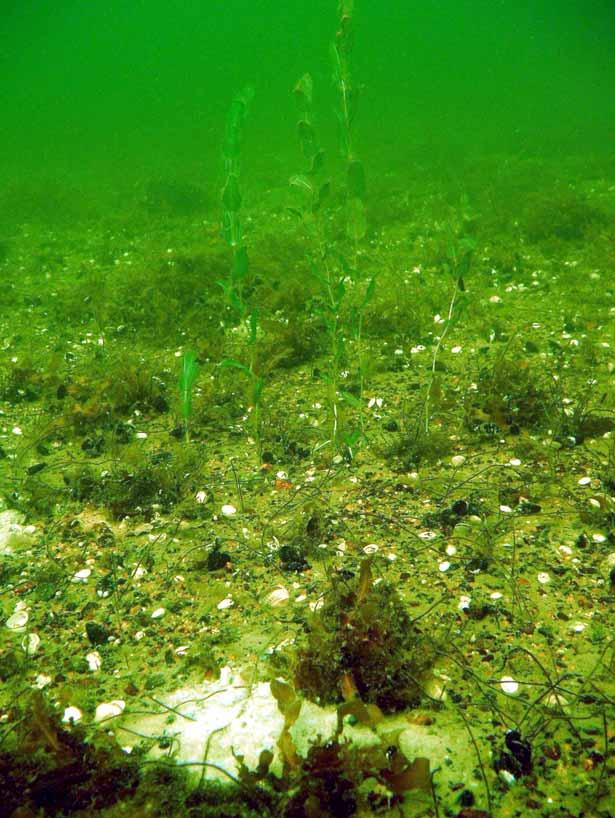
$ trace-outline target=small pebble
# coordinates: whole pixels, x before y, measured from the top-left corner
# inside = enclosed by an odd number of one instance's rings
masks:
[[[82,718],[82,713],[78,707],[74,706],[70,706],[65,708],[62,720],[63,723],[78,723]]]
[[[501,688],[506,694],[510,695],[514,695],[518,692],[519,688],[519,684],[513,678],[508,676],[501,677],[500,684]]]
[[[91,672],[96,672],[101,668],[102,664],[102,659],[100,653],[97,651],[92,651],[85,656],[87,664],[88,662],[88,667]]]
[[[419,532],[418,537],[424,540],[432,540],[436,538],[437,537],[437,533],[433,531],[428,530],[426,531]]]
[[[565,556],[571,556],[573,552],[572,548],[566,545],[559,545],[558,550]]]
[[[498,774],[502,781],[509,787],[513,785],[516,781],[515,775],[509,771],[505,769],[500,769]]]

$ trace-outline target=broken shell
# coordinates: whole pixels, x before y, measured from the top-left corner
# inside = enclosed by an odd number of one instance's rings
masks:
[[[265,602],[273,607],[282,605],[289,600],[289,592],[284,586],[278,586],[271,591],[265,598]]]
[[[125,701],[121,700],[112,700],[114,701],[99,704],[96,709],[95,714],[95,722],[100,722],[121,715],[125,708]]]
[[[6,621],[6,627],[11,630],[19,631],[24,629],[30,616],[26,610],[19,610],[12,614]]]
[[[38,650],[41,641],[39,636],[35,633],[29,633],[22,641],[22,647],[27,656],[34,656]]]

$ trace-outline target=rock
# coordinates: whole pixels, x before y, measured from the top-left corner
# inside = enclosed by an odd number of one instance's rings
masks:
[[[110,633],[106,627],[93,621],[88,621],[85,626],[88,639],[93,646],[98,646],[107,643]]]
[[[14,550],[20,547],[27,547],[33,544],[33,536],[36,530],[34,526],[28,525],[23,525],[24,515],[15,510],[8,510],[0,513],[0,556],[8,556],[13,554]]]

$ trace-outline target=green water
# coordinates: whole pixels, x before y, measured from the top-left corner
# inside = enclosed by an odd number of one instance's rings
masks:
[[[207,183],[216,165],[225,111],[231,96],[248,82],[257,88],[249,150],[269,171],[284,176],[293,147],[294,111],[290,90],[299,76],[309,70],[315,78],[318,114],[326,129],[332,104],[329,44],[335,30],[335,3],[331,0],[298,3],[178,0],[174,2],[48,2],[4,0],[0,24],[3,121],[0,146],[3,174],[41,173],[77,180],[139,179],[142,174],[169,167]],[[386,3],[358,3],[356,14],[356,78],[362,89],[359,119],[360,146],[376,165],[412,160],[414,148],[477,153],[487,149],[509,152],[607,149],[613,139],[615,64],[615,14],[608,0],[435,1],[415,3],[391,1]]]

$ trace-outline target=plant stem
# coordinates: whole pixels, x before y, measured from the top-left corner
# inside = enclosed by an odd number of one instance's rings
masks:
[[[457,278],[449,306],[445,329],[439,337],[433,352],[431,366],[430,379],[425,400],[424,413],[425,428],[425,433],[429,434],[429,421],[430,417],[429,412],[431,394],[435,378],[437,358],[443,342],[449,330],[459,288],[459,282]]]

